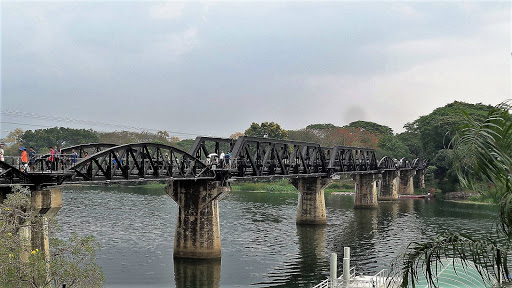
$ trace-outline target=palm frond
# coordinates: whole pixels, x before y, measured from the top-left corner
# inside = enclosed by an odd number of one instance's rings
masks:
[[[489,238],[483,239],[474,239],[467,235],[456,233],[448,233],[437,236],[434,240],[424,243],[414,242],[409,245],[406,252],[392,262],[391,277],[402,279],[401,287],[416,287],[419,280],[419,271],[423,271],[429,287],[439,287],[439,281],[437,277],[444,264],[442,260],[450,259],[453,261],[457,260],[460,265],[453,265],[454,272],[463,277],[463,273],[467,272],[468,267],[475,267],[484,282],[488,284],[493,284],[499,280],[500,276],[509,275],[507,264],[507,242]]]

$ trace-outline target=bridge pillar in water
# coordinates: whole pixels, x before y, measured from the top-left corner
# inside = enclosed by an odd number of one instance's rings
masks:
[[[50,256],[48,218],[54,217],[62,207],[62,191],[60,187],[51,187],[31,192],[31,216],[19,230],[19,234],[22,240],[23,250],[21,257],[23,260],[27,260],[31,250],[38,250],[45,255],[45,257],[49,262]]]
[[[400,170],[400,184],[399,193],[402,194],[408,195],[412,195],[414,192],[413,178],[416,172],[417,171],[412,169],[410,170]]]
[[[327,223],[325,205],[324,190],[333,180],[329,178],[324,178],[317,177],[313,178],[304,178],[292,179],[291,183],[299,191],[296,224],[305,224],[322,225]]]
[[[400,182],[400,170],[387,170],[382,173],[382,181],[380,194],[378,200],[395,200],[399,199],[398,194]]]
[[[414,177],[414,187],[417,188],[425,188],[425,169],[420,169],[416,170],[416,173]]]
[[[376,181],[380,179],[380,174],[375,174],[354,174],[353,178],[355,182],[355,192],[356,194],[354,208],[375,208],[378,206],[377,197],[377,192]]]
[[[218,197],[226,191],[225,187],[221,187],[219,181],[200,179],[202,180],[172,180],[167,183],[166,192],[178,205],[179,209],[174,241],[174,257],[179,258],[202,259],[213,259],[221,257],[221,242],[219,220],[218,201]]]

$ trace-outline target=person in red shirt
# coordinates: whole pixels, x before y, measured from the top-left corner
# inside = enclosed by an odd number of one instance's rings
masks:
[[[28,154],[25,147],[21,147],[20,150],[22,151],[21,154],[21,165],[22,163],[21,171],[22,171],[26,172],[24,171],[28,170]]]
[[[49,148],[50,152],[50,156],[48,158],[47,167],[48,165],[48,170],[53,170],[55,169],[54,164],[54,158],[55,150],[54,152],[53,147],[50,146]]]

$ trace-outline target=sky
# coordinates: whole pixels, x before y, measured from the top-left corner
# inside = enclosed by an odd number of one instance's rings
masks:
[[[163,130],[181,138],[192,138],[198,135],[225,137],[248,128],[252,122],[275,121],[288,130],[297,130],[316,123],[331,123],[340,127],[356,120],[370,121],[391,127],[397,133],[404,131],[403,125],[454,101],[495,105],[512,97],[511,2],[398,1],[221,1],[158,2],[138,1],[35,1],[27,2],[4,0],[0,3],[1,30],[1,138],[15,128],[30,130],[59,126],[105,131],[142,129],[152,132]]]

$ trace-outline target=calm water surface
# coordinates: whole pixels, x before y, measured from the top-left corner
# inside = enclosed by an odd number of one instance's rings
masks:
[[[68,187],[63,189],[63,207],[57,216],[62,229],[61,236],[66,238],[72,231],[84,235],[94,235],[102,247],[96,262],[101,265],[106,276],[105,287],[311,287],[327,277],[329,269],[329,256],[332,251],[338,253],[340,271],[344,245],[352,248],[352,265],[356,265],[357,273],[374,274],[386,267],[392,259],[412,241],[429,239],[436,233],[450,229],[475,235],[487,235],[493,227],[495,211],[491,206],[451,203],[437,200],[407,199],[396,202],[381,202],[376,210],[353,210],[354,196],[326,195],[327,225],[321,227],[299,226],[295,224],[297,200],[297,193],[234,192],[226,196],[219,204],[222,245],[222,259],[218,261],[174,261],[172,256],[174,232],[178,207],[162,188],[124,187]]]

